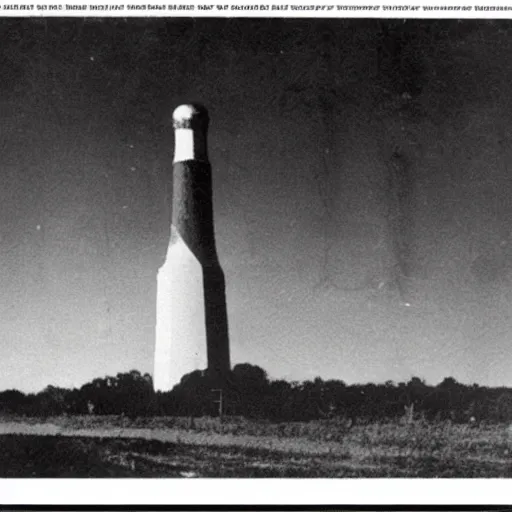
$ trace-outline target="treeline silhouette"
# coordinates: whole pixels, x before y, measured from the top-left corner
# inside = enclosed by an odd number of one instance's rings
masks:
[[[220,414],[219,402],[222,388],[222,415],[237,416],[275,421],[306,421],[341,417],[352,422],[384,421],[402,419],[423,419],[428,421],[479,422],[503,422],[512,420],[512,390],[507,388],[490,388],[477,385],[464,385],[449,376],[436,386],[427,385],[421,378],[414,377],[408,382],[376,384],[362,384],[348,385],[340,380],[324,380],[317,378],[312,381],[296,382],[269,379],[267,373],[260,367],[245,363],[235,366],[225,381],[221,383],[211,378],[206,372],[196,371],[184,376],[179,384],[169,393],[154,392],[151,374],[142,374],[136,370],[102,378],[97,378],[77,389],[68,389],[51,386],[36,394],[25,394],[17,390],[0,391],[0,413],[30,416],[45,416],[65,414],[125,415],[129,417],[150,416],[216,416]]]

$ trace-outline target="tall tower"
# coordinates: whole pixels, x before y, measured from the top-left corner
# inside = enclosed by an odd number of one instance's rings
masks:
[[[230,368],[228,329],[224,275],[218,259],[214,235],[211,170],[207,150],[207,134],[209,119],[206,109],[198,105],[181,105],[174,111],[175,149],[173,165],[173,186],[172,219],[169,244],[165,261],[158,273],[157,284],[157,307],[154,385],[156,391],[168,391],[181,380],[183,375],[198,369],[206,369],[213,376],[222,377]]]

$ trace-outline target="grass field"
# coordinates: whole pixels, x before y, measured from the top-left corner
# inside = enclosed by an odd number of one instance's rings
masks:
[[[512,431],[508,425],[482,425],[476,426],[418,422],[410,424],[391,423],[360,425],[349,428],[342,422],[337,420],[280,424],[231,418],[222,423],[212,418],[200,418],[193,421],[187,418],[140,418],[133,420],[124,417],[78,416],[61,416],[46,419],[6,417],[0,419],[0,477],[246,477],[348,478],[353,477],[492,478],[512,476]]]

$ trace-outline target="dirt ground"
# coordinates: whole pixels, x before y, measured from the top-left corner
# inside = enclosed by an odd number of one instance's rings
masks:
[[[150,425],[118,418],[90,419],[69,418],[51,418],[46,421],[21,419],[0,421],[0,477],[72,477],[165,477],[169,478],[220,477],[254,478],[263,477],[338,478],[393,477],[450,478],[492,478],[512,476],[512,446],[509,429],[502,425],[475,429],[451,425],[366,425],[346,431],[331,424],[307,425],[303,428],[287,431],[282,425],[276,432],[273,425],[258,425],[259,434],[234,433],[226,425],[227,432],[217,431],[206,420],[186,428],[155,421]],[[310,435],[315,428],[320,429],[323,435]],[[249,425],[245,430],[257,428]]]

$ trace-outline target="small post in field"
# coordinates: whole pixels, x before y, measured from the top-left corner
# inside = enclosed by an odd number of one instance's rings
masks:
[[[412,424],[414,421],[414,402],[410,403],[412,404],[406,405],[404,406],[405,416],[404,414],[404,419],[406,424]]]
[[[213,402],[218,404],[218,413],[220,422],[222,422],[223,414],[223,390],[219,388],[215,389],[212,389],[213,392],[219,392],[219,397],[217,400],[213,400],[215,401]]]

